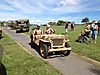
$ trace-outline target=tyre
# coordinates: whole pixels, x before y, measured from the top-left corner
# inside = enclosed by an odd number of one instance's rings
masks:
[[[71,47],[69,43],[67,41],[65,44],[65,47]]]
[[[29,28],[25,31],[29,32]]]
[[[2,34],[0,34],[0,37],[2,37]]]
[[[48,55],[48,46],[45,44],[41,43],[40,46],[40,55],[44,58],[46,59]]]
[[[30,35],[31,43],[33,42],[33,35],[32,34]]]
[[[63,53],[66,57],[67,56],[71,53],[71,50],[66,50],[68,51],[64,51]]]
[[[0,69],[0,75],[7,75],[6,68],[1,62],[0,66],[1,64]]]
[[[16,34],[17,33],[20,31],[16,30]]]

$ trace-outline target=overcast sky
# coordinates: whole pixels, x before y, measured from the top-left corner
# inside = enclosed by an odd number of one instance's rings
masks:
[[[89,17],[90,20],[99,20],[100,18],[100,0],[0,0],[0,21],[4,20],[8,20],[17,19],[26,18],[30,19],[31,23],[46,23],[50,21],[64,20],[67,21],[67,20],[71,21],[75,21],[76,23],[80,23],[82,18],[87,17]]]

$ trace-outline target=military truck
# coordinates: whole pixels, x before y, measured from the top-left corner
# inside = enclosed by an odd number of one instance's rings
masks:
[[[16,26],[16,24],[14,20],[10,20],[9,22],[8,20],[8,26],[12,29],[10,30],[15,30]]]
[[[47,58],[49,53],[54,52],[59,52],[63,54],[64,55],[68,56],[70,54],[71,50],[71,46],[69,44],[68,40],[65,35],[58,35],[54,34],[51,34],[47,35],[35,35],[35,38],[32,38],[35,40],[32,42],[39,46],[40,50],[39,51],[40,55],[44,58]]]
[[[20,31],[27,31],[28,33],[29,29],[29,20],[27,19],[18,19],[20,20],[16,20],[16,33]]]

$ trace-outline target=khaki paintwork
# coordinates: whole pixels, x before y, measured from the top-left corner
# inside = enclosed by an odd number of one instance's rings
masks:
[[[59,35],[54,34],[50,35],[35,35],[36,38],[35,38],[33,42],[37,44],[38,45],[42,44],[43,43],[47,43],[48,45],[48,52],[59,51],[71,50],[71,47],[65,47],[65,43],[69,41],[66,40],[68,40],[65,35]],[[63,42],[60,44],[58,43]],[[54,39],[55,41],[53,41]],[[54,44],[55,42],[55,46]],[[56,40],[57,40],[58,41],[56,41]],[[57,45],[56,46],[56,44],[57,44]]]

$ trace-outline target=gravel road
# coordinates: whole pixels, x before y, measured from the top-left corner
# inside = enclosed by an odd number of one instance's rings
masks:
[[[87,62],[87,61],[81,59],[80,57],[73,54],[71,54],[71,55],[63,57],[63,56],[58,55],[54,55],[47,59],[43,59],[46,61],[51,65],[58,70],[64,75],[100,75],[100,67],[99,67]],[[29,44],[30,43],[30,39],[29,36],[24,35],[20,33],[15,33],[15,31],[11,30],[10,30],[7,28],[3,28],[3,32],[6,32],[8,35],[21,44],[21,46],[22,46],[28,51],[26,52],[30,52],[30,53],[35,55],[39,57],[40,57],[40,56],[36,50],[32,48],[31,47]],[[4,38],[6,38],[5,36]]]

